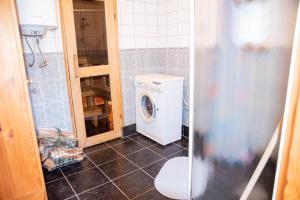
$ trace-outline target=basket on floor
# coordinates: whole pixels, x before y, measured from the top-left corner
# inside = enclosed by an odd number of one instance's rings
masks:
[[[82,161],[84,157],[83,153],[83,149],[78,147],[78,140],[73,134],[63,131],[59,129],[54,129],[44,128],[38,130],[38,139],[41,158],[43,166],[49,171],[78,162]]]

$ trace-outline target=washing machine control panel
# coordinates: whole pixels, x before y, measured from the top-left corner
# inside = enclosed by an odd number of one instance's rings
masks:
[[[163,83],[159,81],[135,81],[135,85],[138,87],[148,90],[159,92],[162,92],[162,87]]]

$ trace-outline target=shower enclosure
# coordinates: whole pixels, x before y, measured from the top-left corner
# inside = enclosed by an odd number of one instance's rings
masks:
[[[207,1],[195,0],[192,12],[194,16],[192,40],[194,45],[191,49],[193,57],[192,77],[193,93],[193,111],[191,115],[192,159],[191,198],[196,199],[239,199],[256,167],[270,140],[281,120],[284,108],[291,57],[296,18],[299,0],[213,0]],[[277,153],[275,149],[250,195],[249,199],[271,199],[276,167]]]

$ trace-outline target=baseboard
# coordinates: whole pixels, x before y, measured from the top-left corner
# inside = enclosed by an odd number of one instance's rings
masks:
[[[123,137],[124,137],[135,134],[136,132],[136,124],[133,124],[125,126],[123,128]],[[182,135],[186,137],[189,137],[189,127],[184,125],[182,125]]]
[[[182,125],[182,135],[186,137],[189,137],[189,127],[184,125]]]
[[[124,126],[123,129],[123,137],[125,137],[136,133],[136,124],[130,124],[132,125]]]

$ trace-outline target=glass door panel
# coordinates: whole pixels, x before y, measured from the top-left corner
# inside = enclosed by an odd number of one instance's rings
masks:
[[[194,12],[195,16],[195,50],[195,60],[193,84],[194,91],[193,120],[193,129],[192,180],[192,199],[239,199],[242,194],[282,117],[284,107],[291,55],[297,10],[299,0],[287,0],[283,1],[271,0],[242,1],[238,0],[215,0],[207,1],[195,0]],[[274,177],[277,157],[275,151],[267,166],[259,180],[260,188],[255,188],[251,195],[261,194],[257,197],[248,199],[272,199],[272,193],[273,179],[267,177]]]
[[[73,0],[73,9],[75,25],[76,38],[78,61],[78,66],[81,67],[97,66],[102,65],[108,65],[107,35],[106,25],[105,8],[105,2],[93,0],[89,1],[79,0]]]
[[[93,136],[113,130],[113,117],[111,96],[111,92],[110,79],[109,75],[102,75],[98,76],[90,77],[80,79],[81,91],[83,109],[84,117],[86,132],[86,136],[89,137]]]

